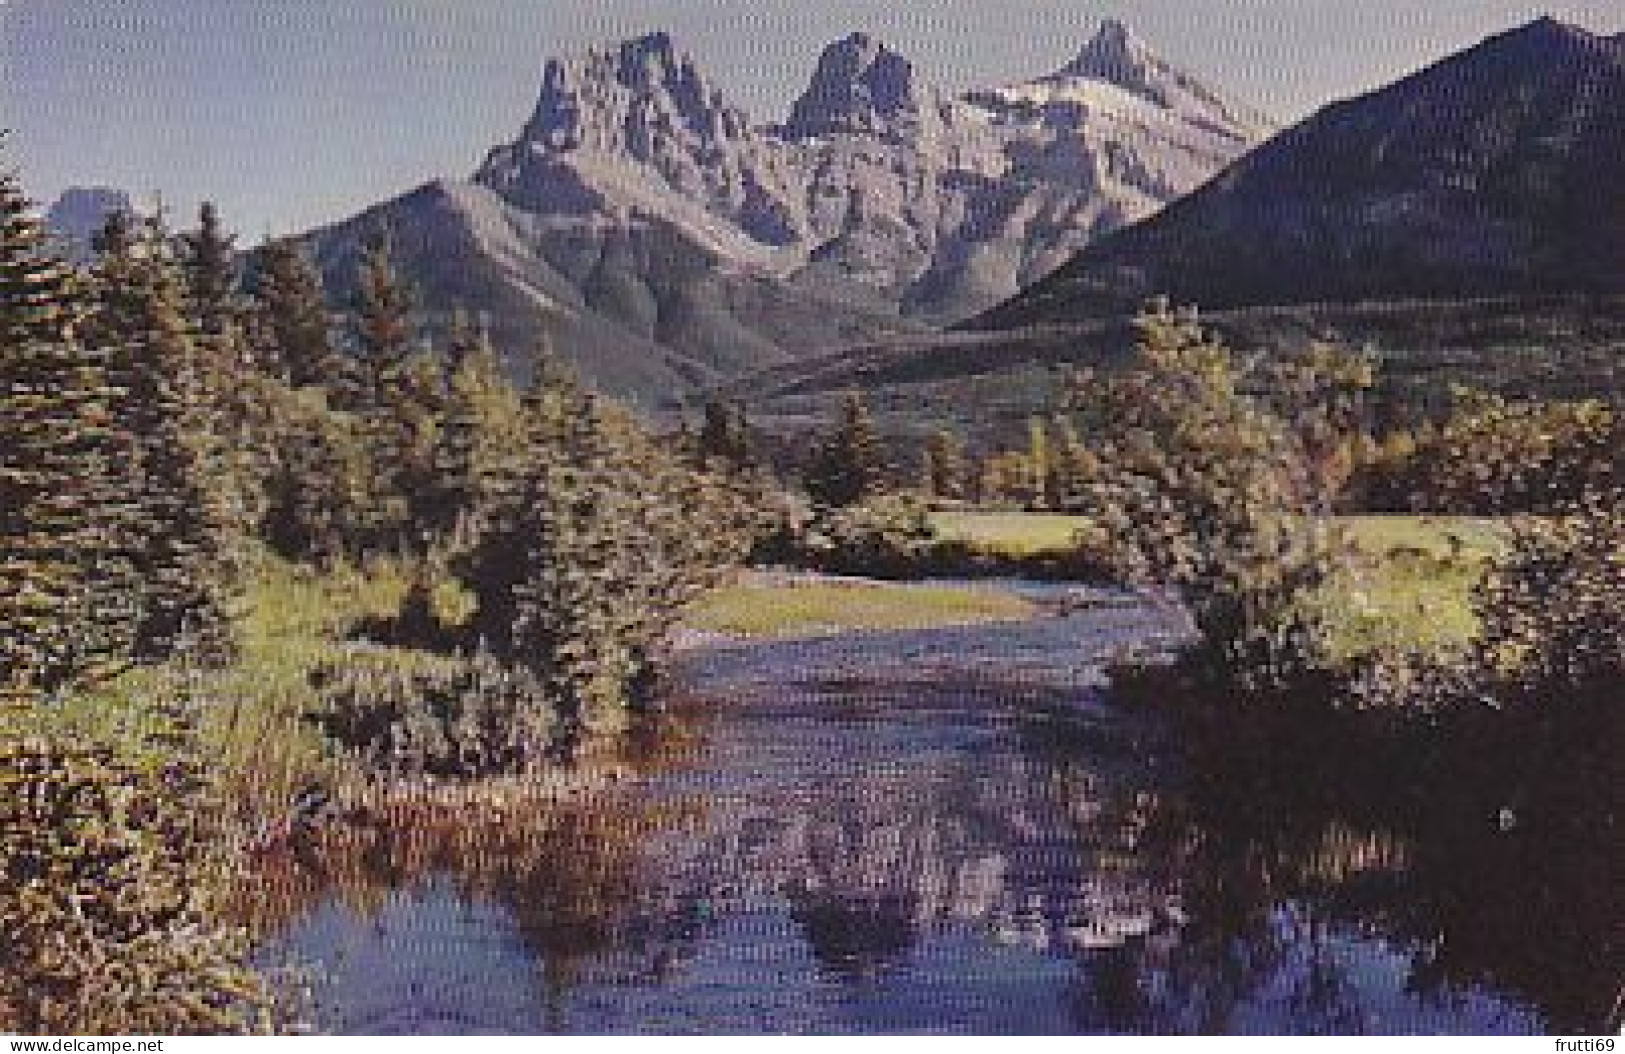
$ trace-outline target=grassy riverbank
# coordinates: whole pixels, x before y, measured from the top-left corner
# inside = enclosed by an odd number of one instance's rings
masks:
[[[320,573],[265,557],[256,563],[242,602],[240,657],[224,670],[140,670],[62,712],[59,719],[85,729],[108,729],[141,712],[140,698],[181,685],[203,698],[204,745],[229,803],[246,822],[280,810],[306,786],[340,782],[346,769],[306,716],[318,705],[310,675],[324,666],[379,662],[399,669],[441,661],[431,654],[356,641],[357,627],[398,610],[409,578],[400,567],[387,563]],[[1360,553],[1357,589],[1335,598],[1344,648],[1350,654],[1381,645],[1440,646],[1467,640],[1477,628],[1470,607],[1471,589],[1486,561],[1502,544],[1494,521],[1407,517],[1360,517],[1346,521]],[[1026,619],[1039,613],[1034,603],[992,583],[890,583],[749,571],[692,606],[684,626],[691,631],[743,637],[776,638],[871,630],[917,629]],[[949,537],[1000,552],[1025,555],[1054,550],[1065,544],[1084,521],[1059,515],[957,512],[937,514],[938,528]],[[460,598],[449,592],[437,599],[448,617],[456,619]]]
[[[1325,600],[1338,626],[1338,650],[1346,657],[1384,647],[1433,648],[1462,643],[1477,633],[1477,623],[1471,607],[1471,594],[1488,561],[1504,547],[1504,530],[1493,520],[1454,516],[1345,516],[1341,521],[1356,549],[1353,588],[1341,588]],[[944,540],[961,543],[985,551],[1017,559],[1064,551],[1090,523],[1085,517],[1046,513],[943,511],[932,514],[933,525]]]

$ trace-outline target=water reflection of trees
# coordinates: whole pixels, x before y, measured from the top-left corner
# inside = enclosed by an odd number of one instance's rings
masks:
[[[1045,722],[1028,736],[1001,735],[970,750],[949,743],[904,754],[857,713],[846,733],[793,742],[797,773],[746,785],[749,772],[613,787],[574,799],[425,811],[331,833],[323,842],[265,861],[269,892],[257,901],[262,929],[273,929],[324,900],[340,899],[360,913],[378,912],[395,890],[451,875],[464,897],[504,905],[541,964],[552,1000],[584,983],[661,983],[681,972],[724,917],[752,914],[794,929],[833,984],[866,983],[908,966],[921,943],[949,929],[1075,961],[1072,1014],[1079,1031],[1218,1033],[1245,1027],[1344,1033],[1395,1028],[1393,1021],[1373,1018],[1368,974],[1375,964],[1403,971],[1404,999],[1434,1007],[1447,1027],[1454,997],[1476,986],[1530,1002],[1555,1031],[1600,1031],[1620,986],[1619,880],[1606,807],[1577,817],[1575,802],[1526,797],[1511,831],[1446,801],[1433,808],[1391,808],[1284,779],[1251,784],[1219,766],[1161,775],[1145,763],[1141,741],[1067,733],[1064,723]],[[643,771],[678,775],[716,764],[719,750],[775,770],[774,729],[732,722],[644,744]]]
[[[1225,765],[1208,770],[1199,757],[1184,794],[1164,800],[1153,838],[1183,844],[1178,881],[1190,919],[1167,961],[1145,969],[1140,988],[1159,993],[1152,1006],[1139,1006],[1136,1030],[1224,1031],[1239,1007],[1274,1002],[1282,1016],[1273,1026],[1298,1031],[1353,1032],[1392,1029],[1395,1023],[1372,1016],[1368,975],[1376,957],[1399,961],[1406,996],[1445,1015],[1467,990],[1498,993],[1536,1010],[1548,1029],[1563,1032],[1601,1032],[1620,990],[1622,958],[1619,862],[1607,794],[1549,796],[1539,788],[1524,790],[1515,823],[1490,812],[1474,794],[1457,799],[1344,786],[1297,778],[1240,781]]]
[[[629,738],[618,756],[596,759],[592,766],[549,782],[497,781],[466,788],[379,787],[377,795],[260,852],[231,897],[230,914],[262,939],[283,933],[321,906],[341,905],[361,919],[378,919],[397,897],[438,888],[446,881],[464,902],[499,904],[508,910],[521,937],[540,962],[550,989],[568,988],[581,962],[612,949],[629,949],[654,972],[670,968],[697,937],[703,912],[674,889],[650,848],[661,839],[692,831],[703,817],[703,802],[692,800],[651,801],[634,794],[632,775],[659,773],[679,764],[705,725],[697,713],[663,735],[647,730]]]

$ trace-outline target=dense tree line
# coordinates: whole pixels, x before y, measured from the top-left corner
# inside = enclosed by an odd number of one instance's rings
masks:
[[[1511,401],[1492,394],[1457,388],[1451,413],[1438,425],[1388,436],[1363,471],[1364,505],[1380,510],[1496,515],[1546,512],[1572,504],[1591,494],[1618,488],[1625,479],[1625,427],[1617,409],[1601,401]]]

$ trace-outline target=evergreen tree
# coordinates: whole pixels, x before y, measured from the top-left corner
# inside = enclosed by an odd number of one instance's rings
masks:
[[[1098,480],[1101,469],[1100,459],[1083,444],[1072,421],[1063,417],[1055,423],[1058,440],[1053,451],[1048,481],[1049,504],[1051,508],[1060,511],[1074,511],[1088,507],[1091,488]]]
[[[1029,475],[1027,483],[1029,508],[1042,509],[1049,507],[1049,486],[1053,466],[1050,449],[1048,421],[1033,415],[1028,422],[1028,436],[1027,468]]]
[[[288,558],[328,564],[359,553],[378,506],[373,460],[362,424],[354,415],[330,410],[323,388],[292,389],[270,382],[262,390],[271,427],[265,479],[266,505],[260,530],[268,544]]]
[[[477,512],[478,539],[460,562],[477,600],[475,633],[493,652],[526,666],[557,712],[559,733],[566,745],[582,732],[610,730],[623,721],[654,669],[659,652],[682,608],[747,551],[754,505],[714,476],[694,471],[672,452],[657,445],[622,411],[601,401],[553,366],[541,362],[523,404],[524,442],[505,445],[509,453],[491,466]]]
[[[356,329],[357,405],[365,411],[385,406],[403,386],[408,362],[416,351],[409,294],[395,267],[392,244],[387,234],[381,233],[369,241],[362,251],[357,272],[357,290],[354,307]]]
[[[750,430],[743,406],[738,403],[713,398],[707,401],[698,440],[698,455],[702,467],[718,464],[726,469],[740,471],[750,466],[751,460]]]
[[[265,415],[266,396],[254,367],[261,365],[248,334],[248,312],[238,293],[238,273],[234,237],[225,233],[216,207],[207,201],[200,207],[198,227],[175,238],[176,261],[184,279],[187,314],[198,367],[198,410],[205,415],[213,433],[210,444],[211,459],[220,473],[219,488],[222,515],[236,532],[247,534],[263,519],[265,507],[264,479],[268,470],[269,423]]]
[[[183,233],[179,238],[180,264],[186,278],[186,290],[200,340],[210,343],[224,342],[239,326],[239,306],[236,301],[237,272],[234,236],[225,234],[216,205],[205,201],[200,207],[198,227],[193,231]]]
[[[296,388],[320,385],[342,386],[347,373],[347,363],[334,348],[331,325],[320,273],[293,240],[273,241],[261,250],[254,292],[254,357],[262,370],[284,378]]]
[[[955,434],[946,429],[938,429],[928,438],[923,454],[924,467],[923,482],[927,494],[936,498],[948,500],[964,499],[967,470],[963,444]]]
[[[810,496],[818,504],[836,507],[851,505],[884,491],[890,471],[881,440],[867,406],[859,393],[851,392],[845,397],[839,417],[833,429],[817,446],[804,481]]]
[[[228,563],[222,504],[227,484],[218,455],[219,424],[214,419],[200,354],[185,319],[183,286],[159,218],[148,222],[144,238],[132,239],[128,218],[114,216],[104,230],[94,275],[95,305],[88,327],[89,337],[107,349],[113,379],[123,392],[115,413],[117,423],[138,455],[136,459],[139,545],[133,560],[143,588],[143,607],[135,641],[135,654],[146,659],[167,656],[186,636],[194,636],[210,647],[222,647],[228,639]]]
[[[432,529],[444,533],[463,526],[470,530],[478,529],[470,521],[511,451],[525,442],[519,395],[502,374],[500,362],[486,332],[475,329],[461,312],[454,321],[448,349],[448,362],[455,364],[449,378],[432,458],[433,474],[421,517]]]
[[[367,529],[366,545],[375,549],[420,545],[423,525],[413,522],[432,486],[438,408],[444,399],[440,370],[418,346],[410,296],[394,265],[392,246],[387,234],[380,234],[365,245],[358,267],[355,312],[356,359],[355,384],[348,405],[363,418],[372,454],[378,499]]]
[[[0,172],[0,627],[0,687],[50,689],[120,662],[127,651],[136,616],[131,547],[131,450],[113,423],[115,392],[102,354],[82,341],[76,327],[84,306],[71,271],[47,250],[45,236],[14,176]]]
[[[484,352],[491,350],[490,335],[483,318],[477,325],[464,308],[459,307],[454,311],[446,341],[446,352],[442,359],[448,390],[453,379],[470,359]]]

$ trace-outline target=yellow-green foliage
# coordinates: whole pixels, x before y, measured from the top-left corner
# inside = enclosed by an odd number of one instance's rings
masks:
[[[1617,729],[1618,687],[1625,672],[1625,506],[1618,491],[1603,491],[1562,516],[1522,517],[1506,522],[1504,540],[1457,600],[1474,624],[1468,638],[1445,650],[1418,653],[1411,641],[1390,641],[1373,655],[1357,688],[1368,704],[1483,711],[1488,702],[1497,713],[1518,710],[1541,715],[1539,735],[1617,736],[1617,731],[1581,731],[1589,726],[1565,723],[1571,712],[1612,713]]]
[[[1502,681],[1505,693],[1561,705],[1580,693],[1605,693],[1618,708],[1620,679],[1625,673],[1625,495],[1616,491],[1595,495],[1569,516],[1521,520],[1513,531],[1507,553],[1495,561],[1473,597],[1483,623],[1478,662],[1487,676]]]
[[[1296,388],[1311,392],[1302,405],[1279,410],[1249,395],[1243,387],[1244,374],[1229,349],[1203,330],[1192,312],[1174,312],[1161,303],[1137,320],[1140,337],[1132,367],[1118,375],[1085,381],[1073,396],[1102,442],[1100,474],[1088,489],[1086,509],[1100,523],[1108,563],[1129,581],[1155,581],[1181,590],[1200,635],[1185,654],[1191,669],[1237,698],[1249,698],[1254,690],[1305,686],[1326,680],[1332,662],[1331,641],[1315,601],[1344,569],[1345,546],[1325,514],[1326,496],[1318,483],[1310,435],[1335,416],[1333,394],[1342,391],[1342,381],[1307,365]]]
[[[309,718],[324,707],[311,679],[319,670],[361,662],[350,638],[358,625],[370,620],[384,620],[398,612],[413,575],[409,566],[393,560],[373,560],[363,568],[343,566],[321,573],[265,555],[257,562],[247,587],[249,613],[241,630],[241,656],[235,665],[209,675],[219,704],[204,713],[202,734],[228,798],[246,823],[259,823],[285,812],[288,804],[305,786],[341,783],[353,775]],[[435,666],[442,661],[430,654],[398,648],[388,650],[385,661],[405,675]],[[442,583],[435,594],[445,601],[444,613],[451,622],[465,599]]]
[[[555,714],[545,694],[526,668],[502,664],[487,652],[468,658],[450,658],[430,663],[401,663],[392,655],[356,657],[319,671],[316,682],[324,697],[320,723],[330,737],[354,750],[373,771],[403,775],[466,779],[502,775],[529,775],[540,771],[551,759],[547,753],[554,737]]]
[[[1558,510],[1587,494],[1625,485],[1625,422],[1613,408],[1599,401],[1515,403],[1472,389],[1456,389],[1453,414],[1441,428],[1431,430],[1372,465],[1372,497],[1385,507],[1483,514],[1546,513]]]
[[[857,630],[905,629],[1023,619],[1033,616],[1036,608],[1022,597],[994,588],[856,583],[756,577],[721,589],[696,602],[684,624],[695,630],[752,636],[797,636]]]

